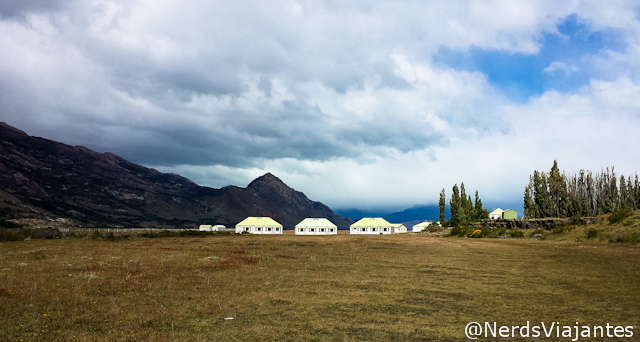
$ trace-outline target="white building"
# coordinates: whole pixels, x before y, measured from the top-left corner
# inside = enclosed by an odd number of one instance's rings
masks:
[[[387,221],[382,218],[363,218],[350,226],[350,234],[367,235],[388,234],[392,234],[393,225]]]
[[[392,225],[391,234],[403,233],[407,233],[407,227],[402,224],[393,224],[392,222],[391,227]]]
[[[500,219],[502,218],[503,210],[499,208],[498,208],[494,210],[489,214],[489,218],[493,220]]]
[[[420,223],[413,226],[412,231],[415,233],[422,232],[424,229],[433,224],[438,224],[436,225],[441,226],[440,222],[436,221],[433,221],[427,220],[425,221]]]
[[[235,232],[238,233],[266,234],[283,234],[283,226],[271,218],[269,217],[248,217],[236,225]]]
[[[327,219],[325,218],[306,218],[295,226],[295,235],[337,235],[337,226]]]
[[[226,227],[223,225],[200,225],[199,227],[199,231],[222,231],[226,230]]]

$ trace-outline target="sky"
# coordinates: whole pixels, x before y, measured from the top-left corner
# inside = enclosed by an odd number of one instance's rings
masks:
[[[453,185],[464,181],[468,194],[477,189],[484,203],[490,207],[521,206],[524,188],[534,170],[549,170],[555,161],[568,174],[614,166],[618,174],[635,174],[640,161],[640,58],[640,1],[547,1],[543,0],[447,1],[287,1],[46,0],[7,0],[0,2],[0,120],[33,135],[119,155],[137,164],[183,175],[201,185],[219,188],[228,185],[245,186],[253,179],[269,171],[300,192],[335,209],[345,208],[399,210],[416,205],[435,204],[443,187],[449,199]]]

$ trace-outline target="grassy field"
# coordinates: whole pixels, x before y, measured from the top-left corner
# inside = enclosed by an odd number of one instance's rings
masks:
[[[0,341],[266,341],[356,341],[371,340],[394,341],[465,341],[464,326],[471,321],[505,324],[546,323],[634,326],[634,337],[626,340],[640,340],[640,245],[578,243],[531,239],[481,239],[437,238],[421,234],[404,234],[389,236],[351,236],[344,232],[336,236],[296,236],[289,230],[282,236],[218,235],[203,237],[135,238],[119,241],[80,239],[36,240],[0,243]]]

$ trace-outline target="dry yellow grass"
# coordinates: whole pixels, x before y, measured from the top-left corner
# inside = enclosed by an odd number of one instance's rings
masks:
[[[280,340],[350,341],[373,340],[420,341],[429,340],[450,341],[465,340],[463,327],[471,321],[513,324],[547,322],[629,325],[635,326],[633,341],[640,335],[640,246],[558,243],[554,241],[439,238],[416,234],[385,236],[351,236],[343,232],[336,236],[297,236],[288,231],[282,236],[220,235],[198,238],[135,238],[116,242],[95,240],[38,240],[0,243],[0,341],[219,341],[240,340],[251,341]]]

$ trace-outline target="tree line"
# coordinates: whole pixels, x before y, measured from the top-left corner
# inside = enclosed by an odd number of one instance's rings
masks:
[[[555,159],[550,172],[536,171],[530,176],[529,183],[525,188],[524,195],[523,213],[525,218],[564,217],[583,217],[609,213],[623,209],[635,210],[640,208],[640,184],[637,173],[633,177],[621,175],[618,179],[613,166],[596,173],[590,171],[580,170],[577,174],[567,175],[564,171],[560,173]]]
[[[475,199],[472,201],[471,195],[466,194],[464,183],[461,184],[459,189],[457,183],[453,186],[451,199],[449,203],[450,217],[449,221],[446,220],[445,212],[446,204],[446,196],[444,187],[440,193],[439,202],[439,222],[444,226],[452,226],[456,227],[462,225],[472,222],[477,222],[489,218],[489,212],[482,207],[482,202],[476,189],[475,194]]]

